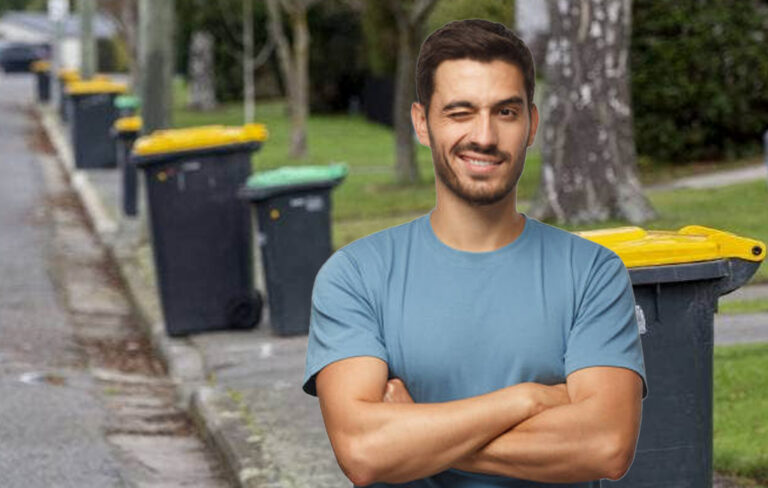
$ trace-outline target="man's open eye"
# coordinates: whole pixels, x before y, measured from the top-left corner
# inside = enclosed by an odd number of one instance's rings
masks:
[[[513,109],[509,108],[503,108],[499,110],[499,114],[504,117],[511,118],[513,118],[517,116],[517,111]]]

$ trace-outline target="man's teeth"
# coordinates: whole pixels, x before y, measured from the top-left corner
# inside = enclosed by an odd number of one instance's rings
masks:
[[[484,161],[469,159],[468,162],[473,165],[480,166],[488,166],[497,164],[499,164],[494,162]]]

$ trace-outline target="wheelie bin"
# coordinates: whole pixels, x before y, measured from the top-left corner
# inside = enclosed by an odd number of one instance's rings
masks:
[[[711,488],[713,484],[712,449],[713,427],[713,373],[714,314],[717,310],[718,298],[737,289],[749,280],[764,259],[766,250],[765,243],[700,226],[687,226],[676,232],[647,231],[634,227],[586,232],[579,234],[603,245],[617,253],[627,266],[634,290],[636,309],[646,368],[648,394],[643,404],[642,423],[634,463],[621,481],[601,481],[602,487],[642,487]]]
[[[69,103],[71,139],[76,169],[99,168],[110,168],[116,166],[116,153],[115,142],[110,133],[117,116],[117,110],[114,106],[114,98],[128,89],[125,84],[99,79],[71,82],[67,86],[67,93],[70,99]]]
[[[50,70],[51,66],[49,61],[45,60],[37,60],[30,65],[31,69],[35,74],[36,78],[37,98],[40,103],[48,103],[50,100]]]
[[[142,170],[144,177],[155,266],[166,329],[169,335],[176,336],[210,330],[252,328],[260,321],[262,305],[261,297],[253,288],[253,255],[248,204],[237,197],[238,188],[246,181],[251,172],[251,156],[268,136],[263,125],[250,124],[240,127],[213,126],[161,131],[139,138],[134,145],[131,160]]]
[[[113,127],[113,136],[115,139],[117,164],[121,174],[121,191],[120,204],[124,215],[132,217],[137,215],[137,190],[138,182],[136,166],[130,162],[130,154],[134,143],[142,129],[142,119],[138,116],[118,118]]]
[[[258,243],[260,247],[266,281],[266,289],[272,332],[281,336],[304,334],[308,333],[312,289],[315,277],[320,268],[332,253],[330,212],[331,208],[330,191],[343,181],[348,172],[347,165],[337,164],[324,167],[320,166],[285,167],[275,170],[254,174],[240,192],[240,196],[254,205],[258,228]]]
[[[121,95],[116,97],[114,102],[116,107],[118,111],[118,116],[122,118],[135,116],[140,104],[139,98],[134,95]]]

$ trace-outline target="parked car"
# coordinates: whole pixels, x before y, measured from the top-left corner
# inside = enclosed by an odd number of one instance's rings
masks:
[[[7,73],[14,72],[26,72],[30,71],[30,66],[33,61],[40,59],[46,59],[50,57],[50,47],[45,44],[29,44],[12,42],[14,43],[4,43],[0,45],[0,68]]]

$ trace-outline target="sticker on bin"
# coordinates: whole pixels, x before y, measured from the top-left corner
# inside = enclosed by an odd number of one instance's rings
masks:
[[[616,253],[622,260],[627,268],[710,261],[729,258],[739,258],[747,261],[760,262],[765,258],[766,246],[763,242],[738,236],[731,233],[701,226],[692,225],[681,228],[677,231],[648,231],[638,227],[627,227],[581,232],[575,234],[602,245]]]
[[[642,335],[647,332],[647,328],[646,321],[644,313],[642,309],[639,305],[635,305],[635,313],[638,326],[639,334]]]
[[[323,210],[325,206],[323,198],[319,196],[309,196],[307,197],[301,197],[293,198],[289,201],[289,205],[294,208],[300,207],[304,207],[307,211],[312,212],[317,212]]]

